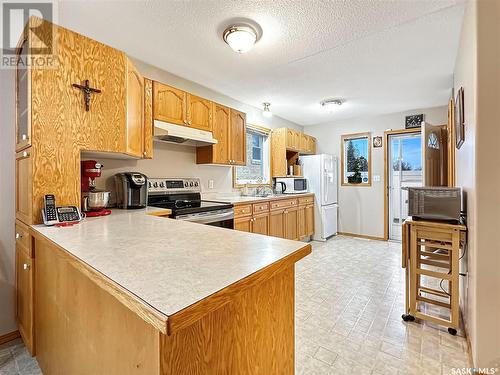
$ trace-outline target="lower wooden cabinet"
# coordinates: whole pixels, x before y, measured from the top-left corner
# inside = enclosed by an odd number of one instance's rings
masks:
[[[246,203],[244,204],[235,205],[234,210],[235,216],[234,225],[234,229],[242,231],[255,233],[294,240],[300,240],[306,238],[314,233],[314,197],[309,195],[298,199],[270,199],[266,202],[262,202],[251,204]]]
[[[29,234],[27,226],[17,220],[16,225],[16,318],[19,331],[26,346],[31,355],[35,355],[34,330],[34,266],[35,264],[31,247],[31,238]]]

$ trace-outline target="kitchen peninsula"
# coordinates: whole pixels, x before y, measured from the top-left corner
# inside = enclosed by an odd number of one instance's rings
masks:
[[[36,225],[31,228],[36,254],[36,350],[38,362],[44,373],[169,374],[292,374],[294,367],[294,263],[311,252],[309,244],[147,215],[144,210],[136,211],[114,210],[113,214],[105,218],[91,219],[73,227],[59,228]]]

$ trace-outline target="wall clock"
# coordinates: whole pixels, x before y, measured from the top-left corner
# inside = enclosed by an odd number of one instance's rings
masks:
[[[417,114],[419,115],[414,115],[406,116],[405,119],[405,129],[418,128],[422,127],[421,126],[421,124],[424,120],[424,114]]]
[[[382,147],[382,138],[381,136],[377,136],[373,138],[373,147],[376,148]]]

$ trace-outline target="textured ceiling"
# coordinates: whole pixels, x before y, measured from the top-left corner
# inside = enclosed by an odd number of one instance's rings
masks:
[[[65,26],[120,49],[135,57],[172,73],[193,81],[254,106],[260,107],[262,102],[269,100],[273,113],[302,125],[308,125],[338,119],[444,105],[449,97],[463,11],[462,0],[351,0],[347,1],[289,0],[258,1],[194,0],[130,1],[64,1],[59,3],[59,23]],[[251,51],[243,55],[236,54],[220,39],[221,31],[233,20],[242,17],[253,20],[263,28],[262,38]],[[317,104],[326,97],[344,97],[347,103],[331,112],[326,111]]]

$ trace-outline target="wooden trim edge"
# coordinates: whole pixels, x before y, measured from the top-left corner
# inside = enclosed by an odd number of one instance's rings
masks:
[[[19,330],[17,330],[0,336],[0,345],[1,345],[21,337]]]
[[[472,345],[470,340],[470,336],[467,330],[463,316],[463,312],[461,308],[459,310],[460,320],[465,336],[467,346],[467,350],[469,367],[471,368],[475,368],[474,363],[472,351]]]
[[[337,232],[338,235],[340,235],[358,238],[373,240],[382,241],[386,241],[386,239],[382,237],[365,235],[361,234],[346,232]]]

